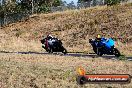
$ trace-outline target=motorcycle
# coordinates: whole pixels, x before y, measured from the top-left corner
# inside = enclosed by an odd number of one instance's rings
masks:
[[[67,54],[67,50],[63,47],[61,40],[58,40],[57,38],[53,38],[50,40],[44,39],[40,40],[42,44],[42,48],[43,48],[49,53],[57,52],[61,52],[65,54]]]
[[[93,50],[97,55],[102,56],[104,54],[111,55],[115,55],[117,57],[121,56],[121,55],[118,49],[116,48],[115,47],[115,41],[111,38],[107,38],[109,39],[102,38],[101,41],[97,41],[96,39],[89,39],[89,43],[92,45],[93,49]]]

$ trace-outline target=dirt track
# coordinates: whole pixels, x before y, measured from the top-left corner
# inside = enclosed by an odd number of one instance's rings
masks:
[[[68,54],[64,55],[61,53],[53,53],[52,55],[66,56],[80,57],[86,57],[86,58],[90,57],[94,58],[98,58],[100,56],[96,56],[98,55],[92,53],[92,54],[76,53],[69,52]],[[0,51],[0,53],[6,53],[15,54],[13,53],[20,54],[45,54],[45,55],[50,53],[44,52],[12,52]],[[109,59],[118,60],[118,58],[113,55],[103,55],[102,58]],[[128,56],[124,58],[128,59],[126,60],[132,61],[132,56]]]

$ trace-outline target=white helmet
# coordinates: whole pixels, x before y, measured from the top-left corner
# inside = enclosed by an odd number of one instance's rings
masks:
[[[52,37],[53,39],[53,36],[49,34],[48,37]]]

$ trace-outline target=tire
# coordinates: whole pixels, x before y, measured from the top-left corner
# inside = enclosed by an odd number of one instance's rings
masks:
[[[41,47],[45,49],[45,46],[43,46]]]
[[[46,52],[50,52],[48,47],[47,49],[44,44],[43,46],[42,44],[42,48],[46,50]]]
[[[97,53],[97,49],[95,48],[93,48],[94,53],[98,54]]]
[[[63,54],[67,54],[67,50],[63,47],[63,51],[62,52]]]
[[[116,57],[120,57],[121,55],[118,49],[116,48],[114,48],[113,53]]]
[[[79,85],[82,85],[86,83],[86,78],[83,76],[78,76],[76,80]]]
[[[45,51],[49,53],[49,50],[48,49],[44,49],[47,50]]]
[[[101,52],[101,48],[97,48],[97,54],[98,56],[102,56],[104,54]]]
[[[49,48],[48,51],[48,53],[53,53],[53,49],[51,48]]]

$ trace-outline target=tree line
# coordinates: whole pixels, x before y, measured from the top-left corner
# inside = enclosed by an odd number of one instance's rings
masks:
[[[20,0],[19,2],[15,0],[5,0],[7,1],[4,0],[3,1],[2,5],[0,5],[0,11],[1,15],[3,12],[10,13],[16,13],[20,12],[24,10],[32,10],[34,7],[34,9],[37,8],[37,10],[35,11],[39,12],[43,12],[41,11],[48,12],[49,11],[49,7],[55,6],[59,6],[62,2],[61,0]]]
[[[54,7],[59,6],[63,4],[64,4],[66,3],[61,0],[19,0],[19,3],[18,0],[3,0],[3,3],[0,7],[0,16],[3,12],[10,13],[15,13],[20,12],[24,10],[31,10],[35,9],[35,11],[39,13],[40,12],[48,12],[50,11],[50,7]],[[120,3],[122,1],[127,1],[125,0],[101,0],[104,1],[105,4],[110,5],[114,5]],[[83,2],[89,2],[93,0],[90,0],[78,0],[78,3]],[[99,0],[94,0],[92,1],[95,2]],[[36,9],[37,7],[37,11]]]

